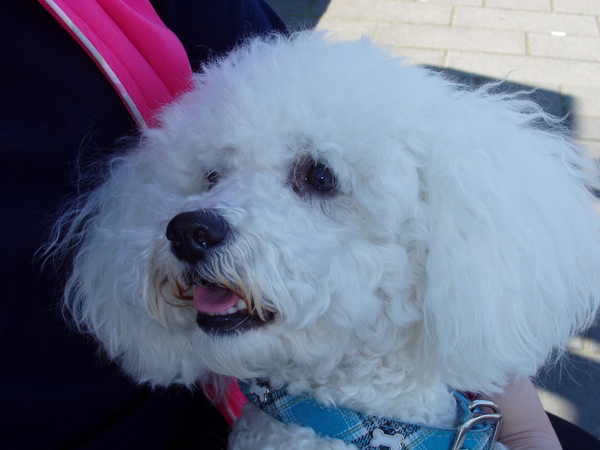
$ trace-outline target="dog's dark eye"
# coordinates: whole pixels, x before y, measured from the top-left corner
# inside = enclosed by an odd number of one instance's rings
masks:
[[[338,190],[338,184],[336,178],[330,168],[324,163],[315,161],[312,157],[308,156],[298,161],[292,166],[289,181],[290,186],[295,193],[302,197],[314,195],[321,196],[328,196],[336,194]]]
[[[315,189],[319,191],[327,192],[333,190],[335,186],[335,180],[329,168],[320,163],[316,164],[309,168],[304,181],[310,185]]]
[[[218,182],[220,177],[219,173],[213,170],[214,171],[209,171],[206,175],[207,180],[209,184],[209,189],[210,189],[215,186]]]

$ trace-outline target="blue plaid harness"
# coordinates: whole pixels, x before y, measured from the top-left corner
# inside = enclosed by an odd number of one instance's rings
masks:
[[[272,389],[267,382],[256,380],[249,383],[240,380],[239,385],[241,390],[251,403],[278,420],[287,424],[291,423],[312,428],[319,437],[339,439],[360,449],[369,449],[378,448],[428,450],[434,449],[453,450],[484,450],[491,449],[495,441],[502,417],[496,405],[491,402],[480,400],[470,401],[458,391],[452,391],[457,401],[458,422],[462,424],[456,428],[446,428],[407,423],[382,417],[371,416],[349,408],[326,406],[305,395],[295,396],[288,393],[286,389]],[[491,409],[492,413],[483,412],[483,407]]]

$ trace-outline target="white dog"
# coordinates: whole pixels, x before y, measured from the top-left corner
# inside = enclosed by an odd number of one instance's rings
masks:
[[[231,437],[232,448],[410,448],[429,434],[442,440],[443,427],[456,428],[469,417],[456,417],[462,401],[451,389],[487,394],[500,391],[511,377],[531,376],[573,334],[592,323],[600,299],[600,223],[588,185],[596,178],[594,167],[566,137],[545,131],[548,118],[533,103],[513,96],[493,95],[490,87],[471,92],[425,70],[409,66],[366,41],[335,43],[320,34],[256,39],[195,75],[195,89],[163,112],[161,128],[146,131],[139,146],[113,162],[106,180],[63,219],[60,249],[76,248],[72,275],[66,288],[66,303],[80,327],[93,333],[125,370],[142,383],[200,385],[229,377],[239,378],[250,400]],[[484,415],[461,445],[480,448],[490,445],[498,414],[472,406],[472,420]],[[472,442],[476,434],[486,435],[483,445]],[[336,429],[340,421],[353,430]]]

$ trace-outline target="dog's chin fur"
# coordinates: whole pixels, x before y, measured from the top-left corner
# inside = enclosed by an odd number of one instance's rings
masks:
[[[113,162],[107,181],[77,204],[59,223],[53,251],[75,250],[73,270],[65,290],[66,307],[78,325],[98,338],[106,352],[137,380],[154,385],[202,385],[215,376],[270,379],[275,386],[287,385],[292,393],[306,392],[327,404],[340,404],[373,414],[435,425],[454,425],[454,403],[446,385],[472,392],[495,393],[512,377],[532,376],[576,332],[591,324],[598,307],[600,263],[599,222],[588,186],[596,177],[595,168],[566,136],[543,131],[549,120],[534,104],[517,96],[493,95],[493,86],[470,92],[422,69],[410,67],[366,41],[337,43],[322,34],[301,33],[288,38],[277,36],[253,40],[195,76],[196,89],[163,111],[161,128],[146,131],[139,146]],[[254,314],[268,314],[273,320],[242,332],[206,333],[197,327],[188,274],[230,283],[244,292]],[[232,235],[202,263],[187,266],[176,259],[164,234],[168,223],[177,213],[202,209],[216,213],[227,223]],[[313,431],[281,425],[249,406],[234,435],[242,448],[265,448],[266,436],[300,448],[315,448]],[[336,186],[324,193],[307,184],[302,173],[308,161],[322,164],[332,171]],[[209,189],[206,173],[217,172],[220,179]],[[346,446],[331,440],[331,449]]]

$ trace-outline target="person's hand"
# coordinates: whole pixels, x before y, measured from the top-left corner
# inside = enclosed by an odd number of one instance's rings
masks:
[[[502,394],[494,395],[490,398],[499,408],[503,417],[498,441],[506,446],[511,450],[526,449],[560,450],[561,446],[554,430],[544,410],[538,395],[532,382],[526,378],[522,378],[509,383]]]

